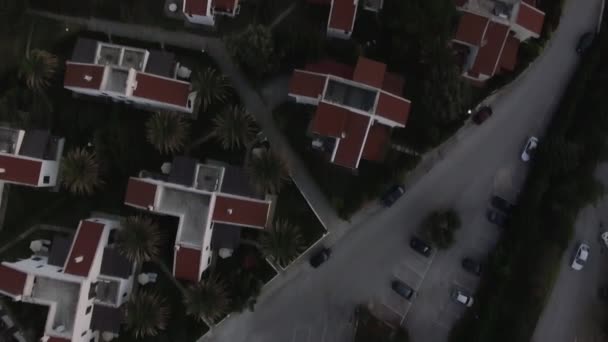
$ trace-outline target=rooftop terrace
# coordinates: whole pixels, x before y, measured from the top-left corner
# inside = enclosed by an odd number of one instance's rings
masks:
[[[57,280],[39,276],[35,278],[35,283],[33,288],[32,297],[38,299],[51,302],[57,302],[56,309],[51,328],[59,333],[65,333],[73,331],[73,327],[78,301],[78,295],[80,291],[80,284]]]
[[[378,92],[366,89],[332,79],[330,78],[328,82],[324,97],[326,101],[339,104],[366,112],[372,112]]]
[[[202,244],[209,212],[210,196],[201,193],[185,191],[181,189],[174,189],[170,187],[164,187],[158,208],[159,211],[165,213],[182,217],[180,218],[180,232],[176,242],[184,242],[198,246]]]

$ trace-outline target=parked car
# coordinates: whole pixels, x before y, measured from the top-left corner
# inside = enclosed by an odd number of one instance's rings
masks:
[[[482,271],[482,264],[472,259],[467,257],[462,260],[462,267],[468,272],[477,276],[480,276]]]
[[[528,162],[532,157],[534,153],[538,146],[538,138],[537,138],[533,136],[528,139],[528,140],[525,145],[521,155],[521,160],[525,162]]]
[[[578,247],[577,251],[574,257],[571,265],[572,269],[577,270],[582,270],[589,257],[590,251],[590,247],[585,243],[581,243]]]
[[[488,106],[483,106],[473,115],[472,119],[475,124],[479,125],[481,124],[492,115],[492,108]]]
[[[393,280],[391,283],[391,287],[397,294],[406,299],[409,300],[411,299],[415,292],[412,288],[403,282],[399,280]]]
[[[502,227],[506,226],[508,220],[508,216],[505,214],[501,212],[495,210],[489,209],[487,209],[486,214],[487,219],[492,223],[498,225],[496,226]]]
[[[315,268],[319,267],[323,263],[328,260],[331,254],[331,250],[328,248],[323,248],[318,252],[311,257],[310,261],[310,265]]]
[[[592,45],[595,38],[595,33],[591,32],[587,32],[582,35],[579,40],[577,44],[576,51],[578,54],[582,54],[588,50]]]
[[[474,301],[473,297],[469,294],[462,290],[456,288],[452,290],[451,294],[451,298],[456,302],[465,306],[470,307],[472,306]]]
[[[410,247],[419,253],[426,257],[430,256],[432,252],[432,249],[430,245],[424,241],[419,238],[414,236],[410,240]]]
[[[383,204],[385,207],[389,207],[393,205],[405,192],[405,189],[403,185],[397,184],[398,185],[394,185],[382,196],[381,200]]]
[[[500,210],[506,214],[511,214],[511,213],[515,206],[516,205],[512,204],[503,198],[498,196],[492,196],[491,201],[490,201],[492,206],[497,209]]]
[[[601,239],[604,245],[604,246],[608,247],[608,231],[604,231],[606,232],[603,232],[600,236]]]

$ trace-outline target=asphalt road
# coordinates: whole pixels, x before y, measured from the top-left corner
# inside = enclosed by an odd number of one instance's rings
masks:
[[[288,284],[266,296],[253,313],[248,312],[231,317],[202,339],[209,341],[244,342],[329,342],[352,341],[352,315],[355,305],[373,302],[377,310],[384,313],[389,319],[403,321],[410,331],[414,342],[446,341],[448,329],[464,310],[449,300],[449,290],[455,286],[473,291],[478,281],[461,270],[460,261],[463,256],[484,257],[496,242],[500,230],[485,221],[484,214],[489,198],[494,192],[511,199],[517,192],[526,172],[525,164],[519,161],[519,153],[529,135],[540,135],[556,105],[578,61],[574,48],[580,35],[595,26],[600,0],[571,0],[567,4],[562,22],[545,52],[522,78],[507,92],[494,100],[494,116],[481,126],[471,130],[447,151],[445,158],[417,183],[390,209],[373,212],[355,225],[334,245],[332,258],[319,269],[305,269],[293,276]],[[438,252],[431,258],[424,258],[412,251],[407,244],[409,237],[415,233],[421,220],[432,209],[455,207],[461,215],[464,227],[458,232],[456,245],[447,252]],[[389,284],[394,277],[400,278],[419,291],[412,303],[400,299],[390,291]]]
[[[598,288],[608,283],[608,275],[605,271],[608,260],[608,249],[600,242],[599,235],[604,231],[608,230],[608,196],[604,199],[595,205],[589,206],[579,213],[576,223],[576,232],[573,240],[561,261],[561,269],[548,302],[538,323],[532,342],[539,342],[549,341],[556,342],[596,342],[605,341],[601,333],[601,328],[606,325],[606,313],[608,309],[608,302],[598,299]],[[570,266],[574,254],[580,242],[588,243],[591,248],[590,258],[582,271],[574,271]],[[603,164],[597,169],[596,176],[608,187],[608,164]],[[600,229],[600,221],[604,223]]]

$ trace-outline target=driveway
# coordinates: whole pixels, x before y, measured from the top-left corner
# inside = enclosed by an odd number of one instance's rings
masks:
[[[561,261],[561,269],[548,302],[539,321],[532,342],[539,342],[549,341],[556,342],[596,342],[605,341],[601,334],[601,328],[605,326],[605,321],[608,304],[598,299],[598,288],[608,282],[608,275],[605,271],[608,260],[608,249],[600,242],[599,237],[602,231],[608,230],[608,197],[604,197],[597,205],[588,206],[580,212],[577,218],[574,237]],[[585,242],[591,246],[590,258],[582,271],[575,271],[570,268],[571,261],[579,242]],[[596,175],[604,185],[608,187],[608,164],[602,164],[597,170]],[[600,229],[600,221],[604,223]]]
[[[392,319],[403,319],[415,342],[446,341],[449,328],[464,309],[449,300],[449,290],[455,286],[474,291],[478,279],[461,271],[460,261],[463,256],[483,257],[492,249],[501,231],[485,220],[484,213],[489,197],[495,193],[511,198],[518,192],[526,171],[526,165],[518,160],[521,150],[529,135],[541,136],[578,62],[574,49],[580,34],[594,27],[601,0],[578,0],[567,3],[561,25],[544,53],[513,87],[493,101],[494,115],[480,127],[474,127],[445,152],[443,159],[423,177],[390,209],[373,211],[357,220],[339,240],[332,240],[333,231],[326,242],[334,242],[332,259],[315,271],[303,263],[287,271],[282,286],[273,286],[273,291],[264,291],[254,313],[247,312],[230,317],[204,337],[205,341],[255,342],[290,341],[330,342],[348,341],[352,336],[352,313],[355,305],[371,301]],[[457,242],[449,251],[436,253],[432,259],[422,258],[411,251],[407,244],[409,237],[416,232],[420,222],[429,211],[453,206],[460,212],[463,224],[457,235]],[[391,294],[389,284],[392,277],[398,277],[417,289],[418,294],[412,303],[403,302]]]

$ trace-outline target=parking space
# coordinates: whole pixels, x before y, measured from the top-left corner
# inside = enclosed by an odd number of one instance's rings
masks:
[[[332,342],[346,340],[351,337],[352,337],[354,330],[353,322],[345,320],[338,322],[331,322],[324,319],[320,319],[312,325],[306,326],[296,326],[293,330],[291,342]]]

